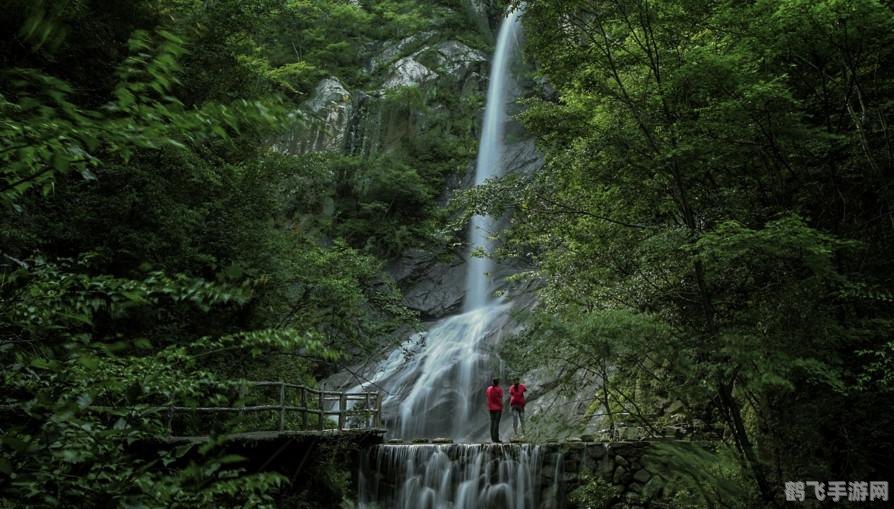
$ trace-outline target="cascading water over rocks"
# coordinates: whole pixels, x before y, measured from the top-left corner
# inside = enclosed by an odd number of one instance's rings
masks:
[[[500,372],[499,359],[489,354],[489,347],[496,343],[509,320],[510,304],[492,299],[494,263],[492,259],[478,254],[491,252],[497,221],[489,216],[474,216],[469,229],[469,257],[463,314],[443,319],[425,333],[414,335],[379,364],[371,381],[387,393],[384,404],[391,434],[407,439],[445,437],[461,442],[482,441],[489,423],[482,393],[493,375]],[[540,506],[540,447],[531,445],[503,446],[464,443],[449,445],[381,445],[367,451],[361,467],[359,503],[361,507],[436,508],[532,508]],[[510,64],[517,51],[521,12],[516,10],[509,13],[502,23],[492,64],[483,126],[476,167],[475,184],[479,185],[504,173],[504,128],[507,121],[506,106],[512,100]]]
[[[499,372],[499,360],[489,354],[489,348],[497,341],[509,318],[510,304],[492,300],[494,262],[490,258],[473,255],[479,250],[491,251],[496,220],[486,216],[475,216],[470,226],[469,239],[469,256],[464,313],[441,320],[426,332],[412,336],[378,365],[370,381],[386,393],[384,404],[388,427],[392,434],[404,438],[427,437],[447,437],[460,441],[479,440],[485,438],[487,423],[481,416],[483,391],[494,374]],[[509,65],[517,50],[520,12],[512,11],[502,23],[491,70],[484,121],[477,162],[475,184],[503,174],[503,134],[506,121],[506,105],[511,99]]]

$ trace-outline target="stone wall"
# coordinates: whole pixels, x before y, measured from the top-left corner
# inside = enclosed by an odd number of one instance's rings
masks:
[[[555,484],[556,476],[561,483],[560,495],[553,500],[544,499],[541,508],[574,507],[567,496],[590,478],[601,478],[612,495],[611,500],[606,507],[634,509],[640,507],[648,507],[661,493],[662,484],[660,479],[652,475],[645,467],[643,456],[650,446],[649,442],[626,442],[608,443],[573,441],[567,443],[551,445],[558,454],[545,455],[541,481],[543,488]]]

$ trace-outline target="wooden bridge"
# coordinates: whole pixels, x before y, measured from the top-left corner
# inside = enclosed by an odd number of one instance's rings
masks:
[[[277,414],[278,425],[276,430],[253,429],[231,435],[235,437],[264,439],[279,435],[299,435],[370,434],[383,435],[386,430],[382,428],[382,395],[377,392],[355,392],[329,391],[281,381],[246,381],[233,384],[242,391],[246,388],[269,388],[276,392],[275,400],[264,404],[229,406],[176,406],[172,404],[161,408],[167,412],[167,426],[171,439],[197,440],[206,437],[198,436],[179,436],[174,433],[174,416],[189,414],[202,414],[206,416],[221,414],[244,416],[248,414]],[[296,413],[297,419],[289,418]]]

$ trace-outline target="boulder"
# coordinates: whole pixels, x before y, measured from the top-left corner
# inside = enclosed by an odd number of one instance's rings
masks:
[[[462,79],[471,67],[479,64],[486,63],[488,59],[485,54],[462,43],[454,40],[448,40],[435,45],[433,49],[437,52],[437,56],[439,69],[448,74],[456,77]]]
[[[564,459],[562,468],[564,472],[573,473],[575,474],[579,472],[580,466],[580,459],[578,455],[574,454],[567,454]]]
[[[651,475],[648,471],[644,469],[640,469],[634,473],[633,478],[636,481],[643,484],[647,483],[651,479]]]
[[[597,460],[605,456],[606,450],[603,444],[596,444],[594,445],[588,445],[587,450],[588,455],[592,458]]]
[[[650,500],[661,495],[663,489],[665,485],[665,483],[660,477],[654,476],[643,486],[642,493],[644,500]]]
[[[602,478],[607,479],[611,479],[612,474],[615,468],[615,465],[610,456],[604,456],[601,461],[599,465],[599,470],[598,472]]]
[[[342,83],[335,76],[319,81],[310,98],[303,102],[298,109],[289,115],[294,124],[274,145],[274,149],[291,154],[302,154],[310,152],[331,151],[340,151],[344,146],[345,138],[349,121],[351,117],[352,95]]]
[[[537,148],[533,139],[529,138],[526,138],[507,144],[505,151],[506,173],[518,173],[526,175],[532,174],[541,168],[543,164],[543,158]]]
[[[373,57],[368,64],[368,68],[372,73],[393,62],[402,56],[409,54],[420,45],[431,39],[436,33],[432,31],[423,31],[415,34],[395,42],[386,43],[382,48],[377,56]]]
[[[351,94],[337,78],[333,77],[329,77],[322,80],[317,84],[311,97],[301,105],[309,112],[324,118],[330,118],[334,111],[339,111],[351,103]]]
[[[391,71],[381,88],[385,91],[410,86],[417,86],[434,79],[439,75],[410,56],[399,59],[391,67]]]
[[[465,292],[465,264],[454,265],[436,264],[429,273],[431,277],[423,279],[405,290],[404,297],[404,302],[407,307],[420,311],[425,318],[439,318],[458,310],[461,306]]]
[[[436,253],[420,249],[410,249],[397,260],[387,265],[386,270],[395,280],[404,292],[404,305],[420,312],[425,319],[433,319],[442,317],[460,309],[465,293],[465,283],[466,263],[461,257],[451,254],[440,255]]]
[[[632,477],[628,469],[621,465],[618,465],[615,470],[613,474],[612,479],[613,483],[618,484],[625,484],[629,483]]]

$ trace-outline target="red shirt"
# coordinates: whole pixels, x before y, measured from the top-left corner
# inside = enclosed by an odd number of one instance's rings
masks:
[[[511,407],[519,407],[524,409],[526,401],[525,402],[524,394],[526,391],[526,387],[522,384],[517,384],[509,387],[510,400],[509,402]]]
[[[488,407],[488,411],[503,411],[503,405],[502,401],[503,395],[503,391],[501,387],[497,386],[491,386],[486,389],[486,395]]]

